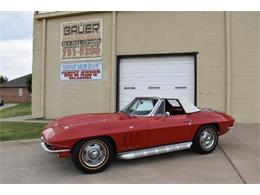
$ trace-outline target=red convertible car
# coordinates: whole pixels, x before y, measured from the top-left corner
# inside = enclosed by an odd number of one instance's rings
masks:
[[[47,125],[42,133],[42,141],[41,145],[45,151],[57,154],[58,157],[71,157],[75,166],[84,173],[94,173],[102,171],[109,165],[113,157],[126,160],[193,148],[197,153],[206,154],[212,152],[215,148],[218,142],[218,136],[224,134],[233,127],[234,119],[230,116],[224,113],[211,110],[201,110],[187,100],[178,98],[137,97],[119,112],[115,113],[80,114],[61,118],[54,121]]]

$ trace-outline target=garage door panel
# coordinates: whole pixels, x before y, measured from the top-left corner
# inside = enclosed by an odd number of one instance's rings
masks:
[[[142,70],[161,70],[158,68],[162,68],[160,67],[167,69],[165,70],[174,71],[168,66],[170,65],[175,67],[177,72],[180,72],[191,71],[190,68],[192,65],[193,67],[193,63],[187,63],[185,68],[181,65],[172,63],[164,64],[159,63],[157,64],[153,64],[145,63],[136,65],[132,65],[129,63],[130,64],[125,64],[126,66],[130,66],[132,67],[126,67],[122,70],[128,71],[132,71],[132,70],[137,68],[141,71]],[[145,64],[149,64],[149,67],[146,67],[142,65],[147,65]],[[183,63],[185,63],[184,61]]]
[[[172,90],[170,93],[169,90],[151,90],[145,93],[147,94],[143,95],[143,91],[142,89],[138,89],[136,90],[131,91],[133,92],[128,92],[132,94],[130,95],[137,94],[140,96],[156,96],[154,95],[161,97],[161,96],[165,97],[169,97],[169,95],[177,96],[176,95],[178,92],[178,96],[181,95],[187,95],[185,96],[190,95],[188,96],[192,97],[191,92],[193,92],[193,90],[187,90],[180,92],[181,91]]]
[[[164,80],[160,80],[162,79],[155,77],[157,78],[150,77],[146,78],[142,78],[135,77],[131,78],[124,78],[124,81],[121,82],[120,85],[131,85],[135,84],[142,85],[151,83],[155,83],[169,85],[181,84],[184,85],[192,85],[195,83],[191,81],[190,80],[187,76],[187,78],[175,78],[177,77],[171,78],[165,77]]]
[[[181,85],[173,86],[159,84],[155,83],[157,84],[141,85],[127,85],[119,86],[120,88],[120,90],[124,91],[129,90],[127,91],[131,92],[139,90],[145,90],[156,91],[160,91],[167,90],[168,92],[172,91],[176,93],[179,93],[185,91],[189,91],[190,94],[190,91],[194,91],[194,86]]]
[[[187,68],[194,65],[194,63],[193,59],[185,60],[183,60],[185,57],[175,57],[167,58],[163,57],[160,59],[154,59],[156,60],[155,62],[151,61],[148,60],[139,62],[137,61],[131,61],[131,59],[127,59],[127,61],[121,60],[120,59],[120,63],[123,63],[127,66],[123,67],[121,67],[127,70],[129,70],[133,68],[139,67],[143,69],[150,69],[147,67],[141,65],[148,64],[149,64],[149,67],[154,68],[158,68],[158,65],[165,68],[169,69],[171,68],[167,66],[170,65],[174,65],[176,69],[177,68],[180,68],[189,69]],[[175,61],[178,59],[176,58],[181,58],[182,60],[181,60]],[[185,67],[181,66],[184,64],[187,66]],[[173,58],[175,58],[174,61],[173,60],[172,62]],[[165,59],[162,59],[163,58]]]
[[[120,100],[121,101],[123,101],[125,99],[132,99],[136,97],[174,97],[177,95],[174,92],[170,93],[166,91],[162,92],[164,91],[160,91],[154,92],[156,91],[147,92],[144,96],[142,91],[136,91],[132,93],[131,96],[125,97]],[[191,93],[185,92],[181,92],[183,93],[178,93],[178,97],[183,95],[187,98],[191,98],[194,96],[189,94]]]
[[[172,73],[168,71],[167,73],[167,71],[163,73],[157,72],[156,73],[154,72],[139,73],[133,74],[121,75],[121,78],[126,78],[126,79],[128,78],[133,79],[131,78],[144,79],[153,77],[157,78],[155,77],[161,77],[170,78],[168,79],[178,77],[182,78],[189,77],[194,75],[194,73],[190,72],[192,73]],[[172,75],[169,75],[170,74]]]
[[[192,56],[189,56],[192,58],[187,58],[187,56],[164,56],[162,57],[144,57],[144,58],[140,57],[134,58],[136,57],[130,58],[125,58],[120,60],[122,63],[127,64],[135,65],[142,64],[148,64],[146,63],[153,64],[159,64],[157,63],[164,64],[178,64],[178,65],[182,63],[183,62],[185,62],[185,64],[189,63],[192,64],[193,62]],[[172,60],[174,57],[174,61]],[[145,59],[145,62],[144,60]]]
[[[193,77],[193,74],[191,74],[188,76],[183,77],[179,76],[180,77],[173,76],[160,76],[153,74],[154,75],[150,74],[152,75],[145,75],[137,77],[136,76],[130,77],[121,77],[121,81],[120,84],[135,83],[150,82],[154,82],[167,83],[171,84],[172,83],[184,83],[182,82],[189,83],[193,83],[194,85],[194,82],[190,80],[190,77]],[[163,77],[163,79],[161,78]]]
[[[132,74],[130,73],[134,74],[142,72],[143,73],[155,72],[155,71],[159,73],[165,73],[166,70],[166,72],[179,73],[186,73],[188,72],[192,73],[194,72],[192,68],[191,70],[191,66],[193,66],[193,64],[189,65],[188,64],[185,68],[179,65],[178,66],[174,64],[160,65],[162,64],[150,65],[149,63],[149,67],[143,67],[147,65],[145,64],[139,64],[141,65],[126,68],[122,69],[125,73]],[[175,71],[173,71],[171,67],[168,66],[175,66],[173,67],[177,70]],[[130,63],[129,66],[131,66]]]
[[[189,99],[194,102],[194,71],[194,56],[168,56],[166,57],[147,57],[143,58],[139,57],[135,58],[126,58],[120,59],[119,88],[119,107],[121,108],[131,101],[134,97],[147,96],[169,97],[180,96],[185,97]]]
[[[151,87],[156,87],[167,86],[172,88],[177,87],[189,87],[187,88],[194,87],[191,83],[187,82],[178,82],[174,83],[160,82],[152,81],[154,82],[145,81],[141,83],[143,84],[141,85],[136,82],[129,83],[125,83],[119,86],[135,87],[144,86],[146,86],[146,88]]]

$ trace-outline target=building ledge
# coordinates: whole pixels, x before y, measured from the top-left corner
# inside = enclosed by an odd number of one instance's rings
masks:
[[[65,16],[78,15],[86,13],[91,13],[104,12],[102,11],[55,11],[49,12],[41,11],[38,11],[34,12],[34,18],[39,20],[41,19],[50,18],[61,17]]]

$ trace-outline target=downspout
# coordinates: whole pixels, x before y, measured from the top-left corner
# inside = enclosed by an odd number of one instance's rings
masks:
[[[111,56],[112,54],[111,67],[111,87],[110,100],[111,104],[110,109],[113,113],[116,109],[116,93],[118,89],[116,87],[116,74],[117,68],[116,49],[116,25],[117,27],[116,20],[116,13],[114,10],[112,13],[112,47],[111,52],[112,50]]]
[[[46,98],[45,90],[46,92],[45,87],[46,87],[45,83],[46,69],[46,20],[44,17],[42,25],[43,30],[42,39],[42,55],[41,57],[42,61],[41,65],[42,69],[41,76],[41,81],[42,85],[41,92],[41,105],[42,113],[42,117],[45,118],[45,96]]]
[[[231,83],[231,62],[231,12],[225,12],[225,30],[226,38],[225,36],[226,54],[226,112],[230,114],[231,114]]]

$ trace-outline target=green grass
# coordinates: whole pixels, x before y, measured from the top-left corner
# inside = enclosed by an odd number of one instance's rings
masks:
[[[1,110],[0,111],[0,118],[14,117],[17,116],[26,115],[30,115],[31,113],[31,103],[21,103],[17,105],[12,107]]]
[[[47,123],[36,123],[18,122],[0,122],[0,141],[15,140],[25,139],[40,138],[41,133],[43,128],[46,124]]]

